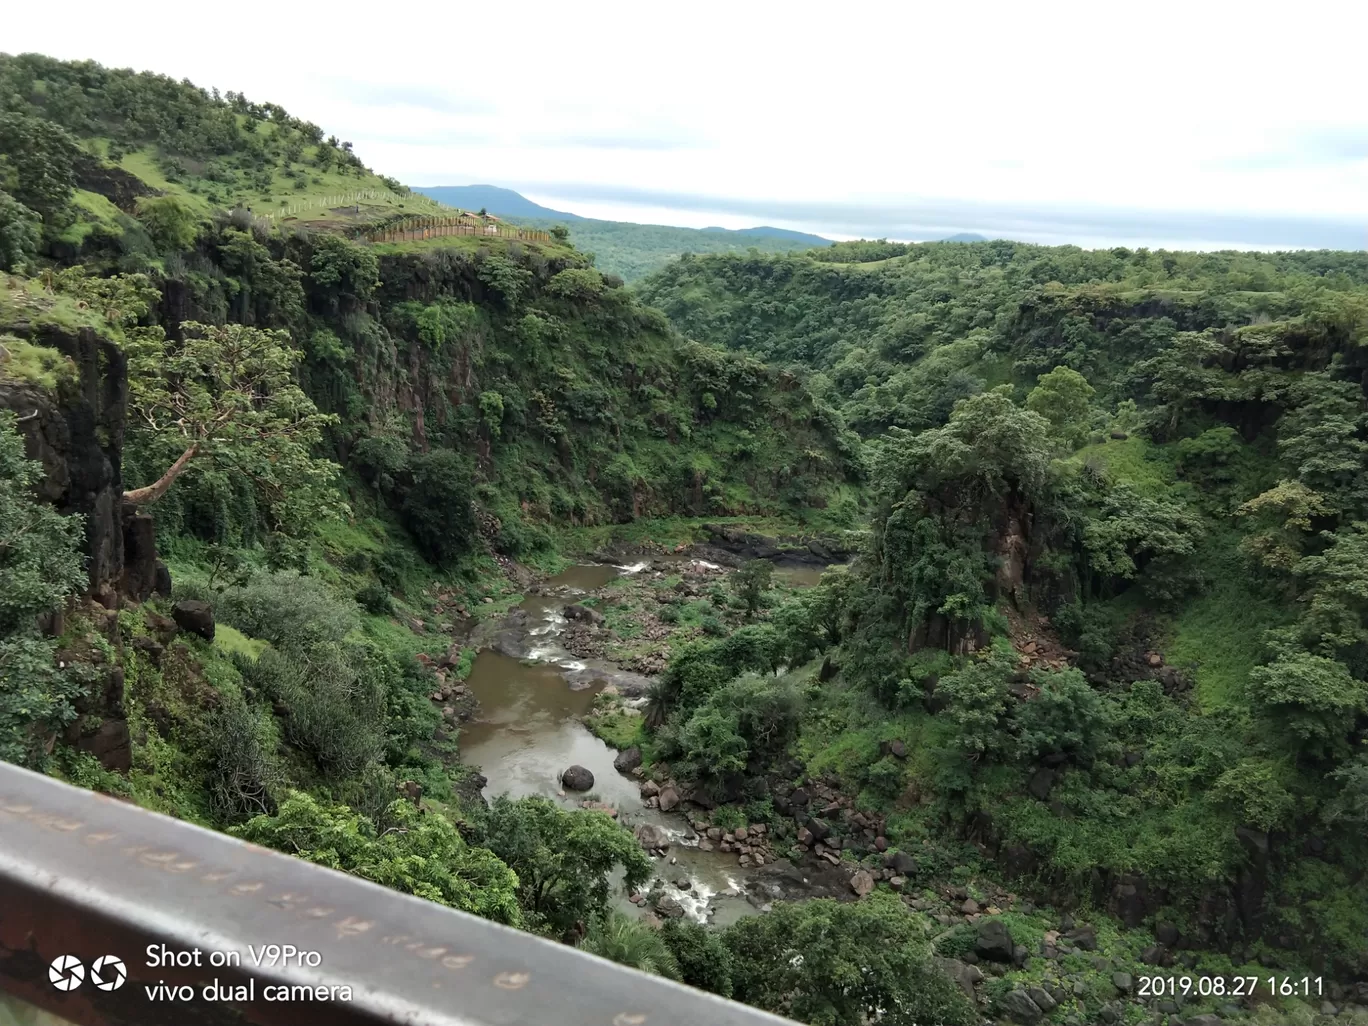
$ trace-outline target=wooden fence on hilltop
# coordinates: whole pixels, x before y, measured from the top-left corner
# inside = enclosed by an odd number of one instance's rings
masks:
[[[413,241],[452,236],[479,236],[527,241],[548,242],[552,239],[549,232],[478,220],[467,217],[438,217],[425,216],[411,218],[373,230],[361,233],[360,238],[373,243]]]

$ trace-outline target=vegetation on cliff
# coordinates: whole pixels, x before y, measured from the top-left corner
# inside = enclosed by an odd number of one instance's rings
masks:
[[[717,764],[734,742],[697,749],[696,737],[789,737],[814,778],[824,769],[889,816],[889,843],[922,845],[970,836],[987,845],[1005,869],[1055,897],[1104,905],[1132,925],[1164,919],[1181,925],[1182,942],[1351,975],[1368,967],[1368,851],[1363,838],[1368,695],[1358,553],[1368,512],[1364,342],[1368,340],[1368,260],[1351,253],[1208,254],[1050,249],[999,243],[904,246],[856,243],[814,256],[684,259],[647,282],[641,292],[691,336],[810,370],[811,380],[871,441],[872,538],[849,574],[803,598],[814,646],[842,670],[796,708],[771,681],[765,693],[773,709],[759,734],[734,712],[721,736],[696,729],[752,672],[781,661],[771,647],[743,653],[730,641],[677,662],[665,679],[663,739],[699,768]],[[743,774],[780,764],[780,752],[753,749]],[[926,756],[891,761],[885,751],[894,739]]]
[[[965,989],[1001,1015],[1121,1019],[1132,969],[1316,971],[1350,983],[1368,972],[1367,422],[1368,261],[1360,254],[1183,254],[972,244],[847,243],[813,255],[682,258],[632,292],[569,245],[476,238],[365,246],[342,231],[393,212],[358,203],[293,225],[258,215],[283,197],[403,188],[370,175],[350,149],[277,108],[159,78],[33,57],[0,57],[0,261],[0,385],[0,525],[0,756],[434,900],[554,937],[815,1023],[977,1021]],[[870,526],[856,560],[804,592],[776,591],[762,562],[692,599],[662,603],[658,620],[679,633],[643,716],[604,715],[614,741],[639,743],[651,771],[678,780],[718,823],[766,822],[768,845],[845,867],[861,902],[793,905],[714,935],[681,924],[650,932],[609,910],[609,874],[640,881],[647,856],[610,817],[534,799],[483,804],[440,699],[471,669],[454,622],[502,609],[522,588],[519,565],[555,566],[565,545],[655,517],[767,517],[793,527],[856,528]],[[1040,902],[1072,908],[1097,922],[1081,932],[1044,920]],[[983,948],[998,969],[975,982],[966,958]],[[922,911],[955,899],[935,930]],[[1082,955],[1103,944],[1107,970]]]

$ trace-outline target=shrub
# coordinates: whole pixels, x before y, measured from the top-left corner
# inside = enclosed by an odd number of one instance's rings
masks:
[[[404,496],[402,507],[405,525],[424,554],[436,563],[448,563],[473,548],[477,537],[477,528],[473,508],[473,489],[470,469],[466,460],[452,450],[437,450],[427,453],[415,454],[410,461],[412,481]]]
[[[218,710],[210,717],[208,730],[210,767],[208,776],[211,812],[220,823],[242,822],[254,816],[274,813],[276,806],[271,793],[278,779],[278,771],[275,761],[275,736],[270,724],[255,713],[239,695],[227,696]]]
[[[678,979],[688,985],[727,997],[732,995],[731,955],[718,936],[697,923],[680,920],[666,920],[660,931],[660,936],[672,954],[679,971]]]
[[[278,647],[306,651],[320,645],[335,645],[359,625],[356,607],[350,600],[338,600],[317,578],[303,577],[292,570],[254,576],[246,585],[229,588],[220,595],[215,604],[217,616],[250,636],[266,640]]]
[[[267,648],[253,665],[240,667],[246,683],[266,694],[286,710],[285,732],[289,741],[314,759],[322,771],[336,779],[355,774],[383,752],[386,683],[381,671],[353,646],[319,646],[306,654]]]
[[[661,934],[643,921],[613,910],[592,922],[588,934],[580,946],[582,950],[638,970],[678,980],[681,972],[674,956]]]
[[[393,598],[387,589],[377,582],[369,582],[356,593],[356,600],[360,606],[368,612],[380,616],[390,615],[394,609]]]

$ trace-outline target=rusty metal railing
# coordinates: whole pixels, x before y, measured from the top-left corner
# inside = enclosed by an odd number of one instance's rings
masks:
[[[202,1024],[480,1026],[785,1026],[785,1020],[517,931],[0,763],[0,991],[81,1026],[198,1026]]]

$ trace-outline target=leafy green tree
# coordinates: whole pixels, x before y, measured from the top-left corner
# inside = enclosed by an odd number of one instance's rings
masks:
[[[1342,509],[1361,502],[1368,496],[1364,473],[1368,470],[1368,443],[1363,437],[1368,415],[1365,411],[1363,395],[1358,383],[1334,379],[1328,371],[1303,375],[1291,388],[1289,399],[1294,405],[1277,426],[1279,457],[1308,488],[1335,500]]]
[[[314,284],[320,287],[335,307],[337,296],[346,297],[354,303],[364,303],[369,300],[380,283],[378,258],[370,248],[350,242],[336,235],[320,234],[314,237],[310,256],[309,275]]]
[[[1360,675],[1368,674],[1368,579],[1368,522],[1356,521],[1333,533],[1324,532],[1321,541],[1330,543],[1320,554],[1304,557],[1293,566],[1293,573],[1306,587],[1305,608],[1297,626],[1301,641],[1309,648],[1323,655],[1349,658]]]
[[[1144,496],[1124,482],[1110,487],[1101,498],[1099,513],[1087,518],[1083,526],[1083,545],[1087,553],[1087,565],[1094,589],[1107,594],[1114,579],[1130,580],[1138,577],[1152,599],[1171,600],[1179,597],[1196,578],[1191,560],[1205,531],[1201,519],[1179,499]]]
[[[50,229],[63,227],[71,221],[69,203],[75,187],[75,165],[84,155],[75,139],[64,129],[48,120],[11,112],[0,114],[0,186],[20,203],[38,213]]]
[[[471,550],[479,535],[473,507],[474,488],[468,459],[451,450],[439,449],[426,453],[413,454],[409,459],[410,485],[405,489],[402,504],[405,524],[421,551],[434,562],[446,563]]]
[[[1002,753],[1010,743],[1010,737],[1000,726],[1013,700],[1008,687],[1012,661],[1002,652],[995,649],[981,654],[953,672],[941,678],[936,691],[948,703],[945,714],[956,726],[954,742],[972,761],[982,756]]]
[[[1070,367],[1060,366],[1041,376],[1036,385],[1027,396],[1026,407],[1049,421],[1055,434],[1071,447],[1077,447],[1087,437],[1092,411],[1090,403],[1096,389],[1077,371]]]
[[[1248,681],[1250,697],[1255,708],[1267,718],[1274,730],[1286,738],[1293,748],[1312,757],[1339,757],[1346,753],[1358,719],[1368,712],[1368,683],[1353,677],[1343,663],[1325,657],[1302,652],[1293,652],[1282,656],[1274,662],[1251,670]]]
[[[1031,504],[1047,497],[1053,447],[1048,420],[1013,403],[1009,385],[958,402],[946,426],[917,434],[892,428],[875,450],[872,472],[880,502],[875,514],[875,551],[880,591],[895,603],[912,634],[938,616],[951,626],[939,640],[945,646],[955,645],[987,612],[996,564],[992,526],[1014,518],[1018,523]]]
[[[123,344],[129,360],[130,418],[149,448],[164,453],[171,464],[154,482],[125,492],[126,500],[140,505],[158,501],[191,463],[223,466],[246,476],[264,496],[279,526],[308,524],[339,511],[341,503],[334,487],[338,466],[312,455],[325,426],[337,423],[337,416],[320,413],[295,381],[294,370],[302,356],[283,332],[262,330],[239,324],[213,326],[185,321],[183,341],[168,340],[157,331],[132,332]]]
[[[641,920],[611,909],[607,914],[596,919],[589,925],[587,934],[580,946],[582,950],[632,968],[675,980],[680,979],[680,971],[676,959],[661,933]]]
[[[669,919],[662,924],[660,935],[674,958],[679,970],[678,980],[691,986],[727,997],[732,995],[731,955],[718,933],[692,921],[684,919]]]
[[[773,566],[768,560],[754,559],[746,562],[729,580],[729,585],[745,607],[747,618],[751,618],[761,608],[766,594],[772,586]]]
[[[734,998],[815,1026],[861,1026],[872,1021],[891,1026],[937,1023],[946,1026],[970,1026],[980,1021],[971,1003],[951,980],[932,964],[927,934],[921,920],[908,911],[897,897],[879,893],[859,902],[844,903],[828,899],[778,904],[766,915],[743,918],[726,930],[722,940],[731,954]]]
[[[599,271],[592,268],[567,268],[554,275],[546,286],[547,293],[562,298],[575,301],[586,302],[598,298],[605,290],[603,278]]]
[[[1089,683],[1078,668],[1069,668],[1055,671],[1037,670],[1031,676],[1039,691],[1030,700],[1022,703],[1016,712],[1015,719],[1018,728],[1017,757],[1024,761],[1031,761],[1047,754],[1064,754],[1083,764],[1089,764],[1109,739],[1113,718],[1112,710],[1105,699]]]
[[[505,795],[494,799],[485,824],[483,842],[518,874],[518,898],[528,927],[557,937],[569,936],[578,924],[585,926],[606,913],[611,897],[610,874],[621,868],[622,886],[630,890],[639,887],[651,874],[651,860],[633,834],[607,815],[593,811],[566,811],[549,799],[535,796],[514,800]]]
[[[137,205],[137,217],[161,252],[178,252],[191,248],[199,236],[201,225],[198,217],[190,208],[174,196],[140,198]]]
[[[425,814],[406,800],[395,801],[387,810],[384,830],[346,806],[323,804],[308,794],[293,791],[281,804],[275,816],[260,815],[229,831],[246,841],[267,846],[317,864],[342,871],[415,896],[513,926],[523,925],[515,890],[519,880],[512,870],[488,850],[467,844],[453,825],[442,814]]]
[[[0,271],[23,271],[36,255],[41,239],[42,222],[38,214],[21,203],[4,190],[0,188]]]
[[[1241,541],[1242,548],[1258,563],[1269,569],[1286,573],[1291,571],[1305,552],[1306,545],[1313,539],[1313,520],[1332,518],[1337,511],[1327,499],[1298,480],[1284,480],[1237,507],[1236,517],[1247,518],[1250,525]]]
[[[73,702],[82,690],[82,676],[75,668],[58,666],[54,654],[55,642],[37,632],[37,617],[53,611],[87,582],[80,549],[84,534],[81,517],[63,517],[34,494],[43,477],[42,465],[25,459],[23,441],[15,431],[15,416],[0,410],[0,578],[4,583],[0,590],[0,760],[33,766],[41,763],[48,740],[76,716]]]
[[[478,279],[494,292],[506,308],[510,310],[516,308],[524,293],[530,288],[533,278],[532,271],[509,258],[495,253],[486,256],[480,261],[477,271]]]

